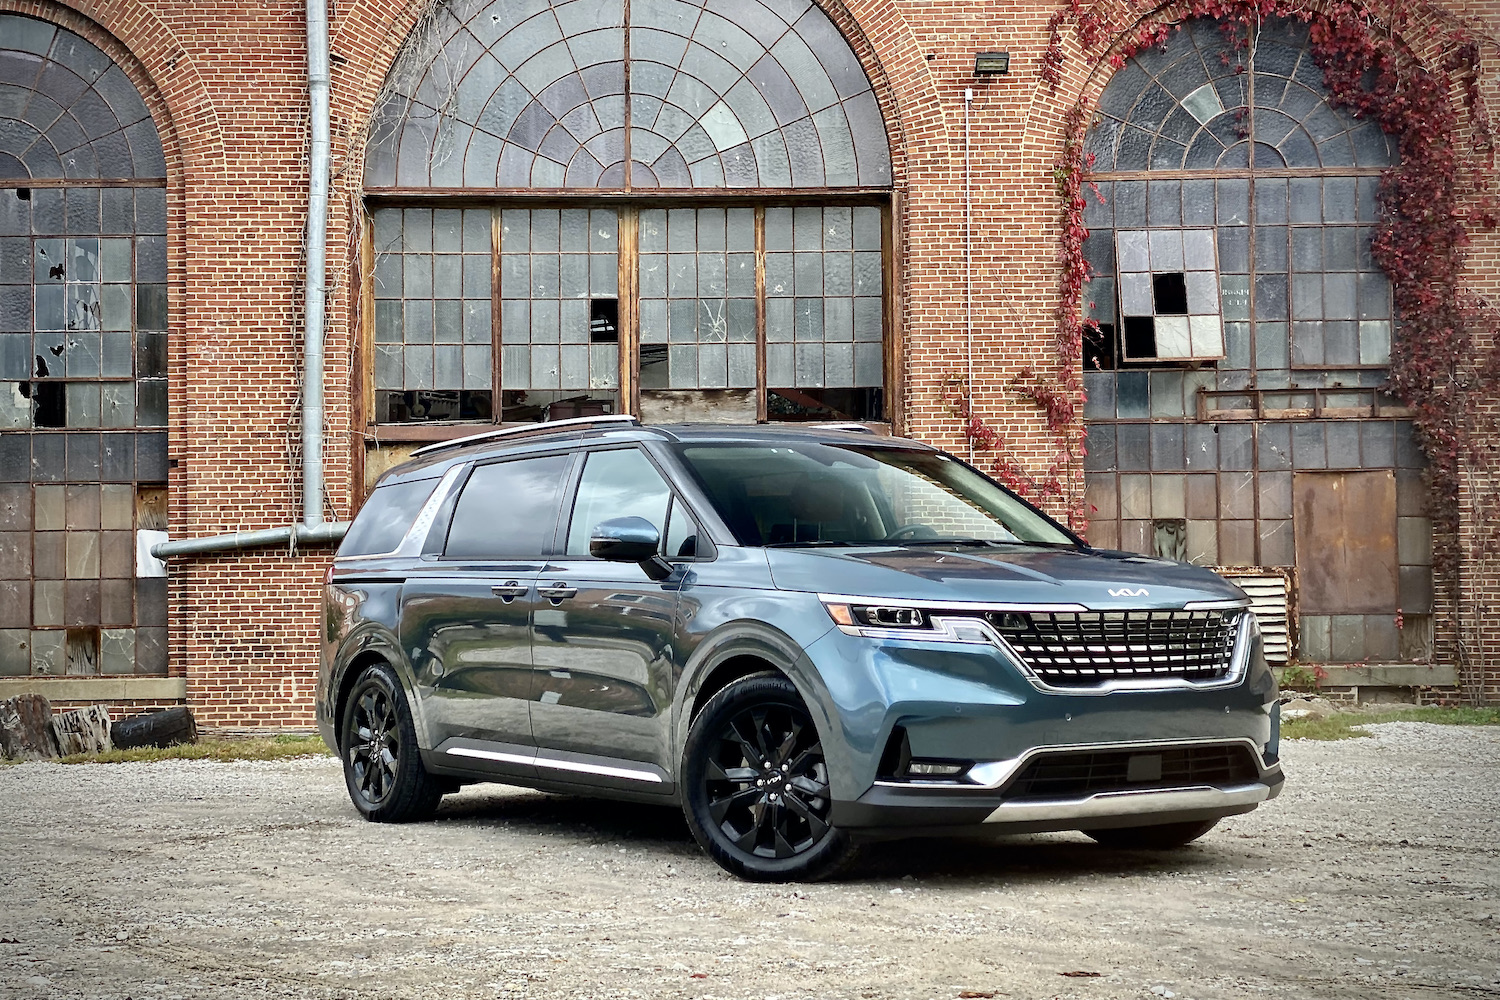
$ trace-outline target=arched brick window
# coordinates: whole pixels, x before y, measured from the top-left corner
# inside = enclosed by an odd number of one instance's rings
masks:
[[[0,674],[165,673],[165,582],[153,562],[137,562],[138,534],[166,529],[167,329],[166,170],[159,136],[140,95],[122,70],[99,48],[71,31],[31,17],[0,13]]]
[[[1430,640],[1431,557],[1419,455],[1404,410],[1378,390],[1385,380],[1394,324],[1389,281],[1370,257],[1380,172],[1396,156],[1394,144],[1378,127],[1331,106],[1302,24],[1271,18],[1241,47],[1212,20],[1192,20],[1166,42],[1127,61],[1102,92],[1088,143],[1102,200],[1087,207],[1087,314],[1098,326],[1085,339],[1087,478],[1094,544],[1289,579],[1294,600],[1292,634],[1309,662],[1396,661],[1420,657]]]
[[[635,411],[646,417],[884,419],[890,157],[880,110],[862,67],[827,15],[809,0],[781,3],[663,0],[567,0],[551,4],[459,4],[419,30],[393,69],[370,130],[365,178],[373,225],[371,385],[375,423],[553,419],[587,413]]]

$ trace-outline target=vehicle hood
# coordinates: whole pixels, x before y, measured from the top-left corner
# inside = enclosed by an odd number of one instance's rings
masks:
[[[766,549],[773,580],[779,589],[913,601],[952,601],[1008,603],[1079,604],[1091,609],[1181,608],[1188,601],[1242,600],[1246,595],[1237,587],[1206,569],[1129,553],[1087,549],[1049,549],[1012,546],[990,548],[873,546],[854,548]]]

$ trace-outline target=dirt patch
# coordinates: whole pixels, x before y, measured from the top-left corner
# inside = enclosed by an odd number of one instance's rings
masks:
[[[309,998],[848,998],[852,1000],[977,997],[1137,998],[1500,996],[1500,730],[1404,723],[1375,727],[1373,739],[1285,744],[1286,794],[1255,813],[1227,821],[1197,845],[1162,856],[1105,850],[1078,835],[884,845],[852,880],[813,886],[754,886],[731,879],[705,858],[673,810],[556,797],[498,786],[477,786],[447,800],[437,822],[392,828],[358,820],[331,758],[232,763],[193,761],[81,766],[29,763],[0,770],[0,997],[217,1000],[232,997]]]

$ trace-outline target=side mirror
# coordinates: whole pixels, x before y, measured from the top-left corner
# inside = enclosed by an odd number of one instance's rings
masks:
[[[592,556],[612,562],[630,562],[639,564],[652,580],[663,580],[672,573],[672,567],[659,555],[660,535],[656,527],[643,517],[627,516],[607,520],[597,525],[591,532],[589,551]]]

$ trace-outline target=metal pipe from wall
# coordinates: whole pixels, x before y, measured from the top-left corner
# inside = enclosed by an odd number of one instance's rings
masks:
[[[966,388],[968,408],[968,419],[972,423],[974,408],[973,292],[972,257],[972,192],[970,142],[970,125],[971,109],[974,93],[973,88],[964,88],[964,172],[965,228],[964,245],[966,354]],[[975,457],[974,440],[966,425],[965,433],[968,443],[968,459],[972,463]]]
[[[302,416],[302,523],[310,527],[323,523],[324,381],[324,353],[326,298],[326,243],[331,151],[330,130],[330,78],[327,0],[307,0],[306,24],[310,131],[306,257]]]
[[[159,560],[175,556],[269,547],[296,544],[326,544],[342,541],[352,522],[322,522],[314,526],[299,524],[288,527],[238,532],[158,543],[150,548],[151,555]]]

